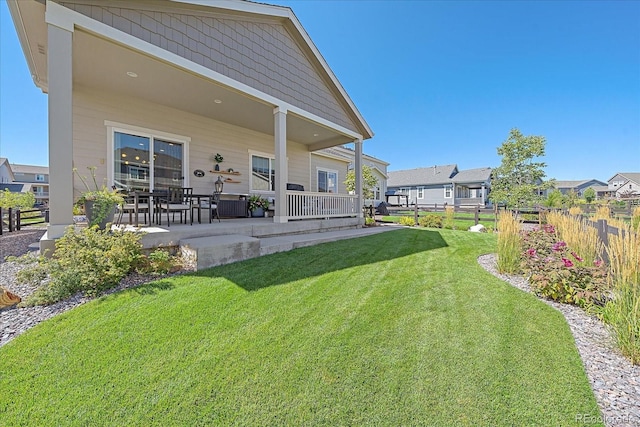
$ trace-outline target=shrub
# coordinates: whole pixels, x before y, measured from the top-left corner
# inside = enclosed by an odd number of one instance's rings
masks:
[[[376,224],[376,223],[375,219],[370,217],[366,217],[365,220],[365,225],[368,226],[375,226]]]
[[[498,270],[502,273],[507,273],[512,274],[519,271],[521,246],[520,241],[520,232],[521,224],[511,212],[504,211],[499,214],[498,223],[498,245],[497,264]]]
[[[442,218],[439,216],[435,214],[428,214],[419,218],[419,225],[423,227],[436,228],[442,228]]]
[[[45,277],[49,279],[26,301],[26,305],[50,304],[69,297],[78,292],[82,292],[87,295],[94,295],[116,286],[130,272],[138,266],[143,256],[141,252],[140,234],[130,232],[101,230],[94,226],[76,232],[73,227],[69,227],[63,236],[56,243],[56,250],[51,258],[42,257],[31,257],[30,266],[18,273],[18,279],[39,286]],[[29,262],[27,258],[23,256],[24,261]]]
[[[413,226],[415,225],[415,221],[413,217],[407,216],[401,216],[399,219],[399,223],[400,225],[409,226]]]
[[[33,207],[35,202],[35,196],[33,192],[17,193],[10,192],[7,188],[3,191],[0,191],[0,207],[5,208],[12,208],[29,209]]]
[[[138,265],[137,269],[140,273],[147,274],[166,274],[174,270],[180,264],[177,258],[170,255],[170,253],[166,250],[160,249],[156,249],[146,257],[143,257]]]
[[[546,225],[541,229],[537,229],[526,233],[523,239],[524,252],[522,258],[522,270],[529,275],[529,282],[534,292],[539,296],[560,302],[574,304],[583,307],[594,304],[603,305],[607,298],[607,282],[606,267],[600,259],[591,264],[587,263],[579,254],[569,248],[566,242],[559,240],[554,226]]]

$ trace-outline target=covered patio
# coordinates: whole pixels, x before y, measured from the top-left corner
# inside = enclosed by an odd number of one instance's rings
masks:
[[[150,190],[172,186],[189,187],[198,193],[212,193],[215,180],[221,175],[225,182],[225,192],[244,195],[259,194],[273,199],[274,215],[265,221],[283,225],[294,219],[327,220],[347,217],[355,227],[362,225],[362,145],[373,133],[290,8],[246,2],[230,2],[207,5],[197,1],[141,1],[136,3],[67,1],[9,0],[8,4],[36,85],[49,95],[50,224],[42,246],[50,247],[72,221],[72,206],[83,190],[71,172],[95,166],[98,180],[110,186],[125,180],[136,181],[138,188]],[[319,187],[309,161],[310,152],[353,142],[355,151],[356,192],[349,195],[339,182],[335,193],[287,190],[287,183],[302,184],[307,190]],[[223,168],[215,171],[213,157],[220,152],[224,157]],[[289,227],[299,228],[298,220]]]

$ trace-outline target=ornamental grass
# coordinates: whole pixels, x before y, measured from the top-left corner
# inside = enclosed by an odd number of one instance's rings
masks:
[[[511,211],[504,211],[499,214],[498,223],[498,239],[497,264],[498,270],[502,273],[512,274],[517,273],[520,269],[521,241],[520,233],[521,227],[521,223]]]
[[[617,236],[610,235],[607,250],[610,266],[610,277],[613,294],[612,298],[600,313],[602,318],[611,328],[614,333],[618,346],[623,354],[629,358],[635,365],[640,365],[640,237],[637,232],[634,232],[631,226],[627,226]]]
[[[565,242],[575,252],[584,260],[586,264],[591,265],[597,260],[599,260],[603,250],[602,244],[599,239],[597,229],[588,225],[586,220],[573,216],[564,215],[556,211],[557,212],[549,212],[547,216],[547,222],[554,225],[560,239]]]

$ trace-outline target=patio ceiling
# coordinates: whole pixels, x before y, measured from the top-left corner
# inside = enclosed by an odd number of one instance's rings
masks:
[[[76,27],[73,37],[73,87],[86,87],[142,99],[270,135],[274,135],[274,104],[265,101],[184,68],[80,29]],[[47,34],[44,18],[44,5],[35,1],[18,1],[17,3],[26,40],[21,39],[22,43],[27,45],[34,80],[42,90],[47,91],[46,70]],[[289,111],[287,118],[287,139],[309,146],[310,151],[352,142],[354,138]],[[137,77],[131,77],[126,73],[135,73]]]

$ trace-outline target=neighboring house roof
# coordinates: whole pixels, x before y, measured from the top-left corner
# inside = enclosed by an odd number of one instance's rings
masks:
[[[23,184],[20,184],[13,183],[9,184],[0,184],[0,191],[4,191],[8,189],[10,192],[19,193],[17,192],[22,192],[23,188]]]
[[[486,167],[484,168],[480,168],[464,170],[459,171],[453,178],[453,182],[457,183],[480,182],[489,181],[491,177],[491,168]]]
[[[433,185],[438,184],[451,183],[453,176],[458,172],[456,164],[445,165],[388,172],[388,187],[400,187],[422,185]]]
[[[556,179],[554,187],[557,188],[575,188],[580,186],[589,181],[585,180],[567,180],[563,181],[557,180]]]
[[[609,179],[608,178],[608,182],[611,182],[615,177],[620,176],[625,179],[628,180],[635,182],[635,183],[640,185],[640,172],[627,172],[623,173],[617,173]]]
[[[609,187],[607,186],[592,186],[589,188],[593,188],[595,192],[605,192],[609,191]]]
[[[554,186],[557,189],[573,189],[582,187],[593,183],[601,185],[606,185],[606,183],[599,180],[593,179],[588,180],[556,180]]]
[[[49,169],[47,166],[25,165],[17,164],[13,164],[12,166],[14,173],[34,174],[38,174],[49,175]]]
[[[445,165],[396,171],[389,172],[388,187],[394,187],[423,186],[456,183],[474,183],[489,182],[491,177],[491,168],[488,167],[463,170],[458,170],[457,165],[453,164],[449,165]]]

